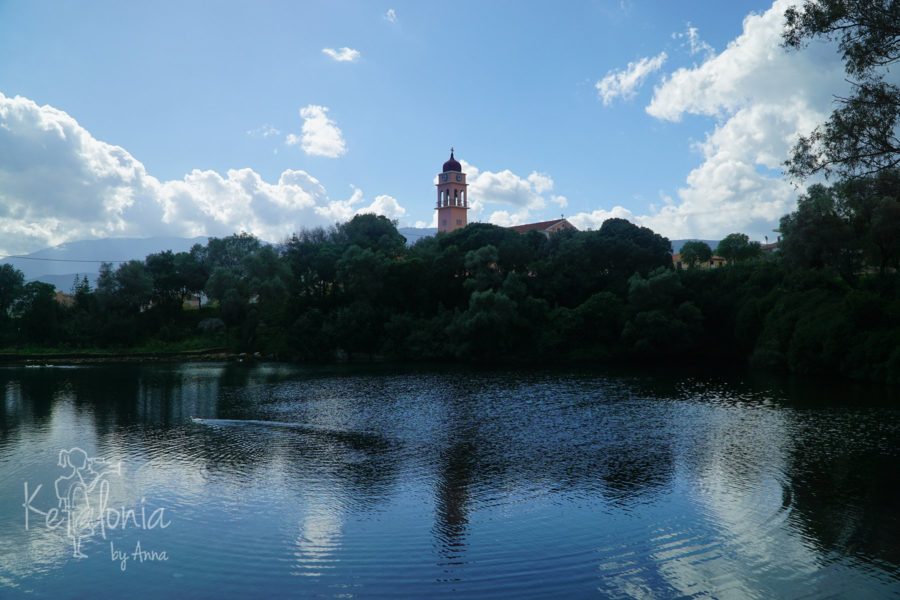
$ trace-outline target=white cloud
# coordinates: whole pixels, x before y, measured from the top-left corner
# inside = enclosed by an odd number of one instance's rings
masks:
[[[461,159],[462,169],[467,175],[470,210],[470,221],[477,221],[488,209],[497,204],[514,207],[512,211],[502,209],[493,211],[488,218],[489,222],[502,225],[520,224],[529,221],[533,212],[545,208],[547,204],[544,194],[553,191],[554,182],[549,175],[534,171],[524,178],[508,169],[495,172],[482,170]]]
[[[194,170],[178,180],[161,181],[149,174],[143,164],[122,148],[96,139],[66,112],[19,97],[10,98],[0,93],[0,255],[23,253],[73,240],[99,237],[168,235],[185,236],[207,235],[222,236],[243,230],[275,242],[302,228],[330,224],[362,212],[374,212],[395,218],[405,215],[405,209],[391,196],[379,195],[367,206],[359,190],[348,201],[332,201],[319,180],[303,170],[285,170],[275,182],[269,182],[250,168],[233,169],[224,174],[209,170]]]
[[[267,138],[281,135],[281,131],[269,124],[264,124],[259,127],[246,132],[248,136],[259,138]]]
[[[337,158],[345,154],[347,150],[342,131],[327,115],[329,108],[322,106],[310,104],[300,109],[300,115],[304,121],[300,135],[291,134],[287,136],[286,141],[287,145],[300,145],[304,152],[309,155]]]
[[[359,214],[376,214],[385,216],[391,219],[398,219],[406,214],[406,210],[402,207],[396,199],[388,195],[379,195],[367,206],[360,206],[364,201],[364,192],[357,187],[351,186],[352,192],[351,197],[345,200],[336,200],[315,208],[316,213],[331,222],[341,222],[346,221]]]
[[[364,213],[372,213],[386,216],[391,219],[398,219],[406,214],[406,210],[400,205],[396,198],[389,195],[378,195],[368,207],[359,212]]]
[[[397,23],[397,14],[394,8],[389,8],[385,14],[384,19],[391,23]]]
[[[325,55],[338,62],[354,62],[359,59],[361,55],[358,50],[347,47],[342,47],[337,49],[329,48],[323,48],[322,51]]]
[[[625,69],[610,72],[595,84],[598,94],[604,105],[610,105],[615,98],[620,97],[627,100],[635,96],[637,90],[648,76],[661,68],[667,59],[667,54],[662,52],[654,57],[645,57],[636,62],[629,62]]]
[[[527,181],[533,186],[535,192],[539,194],[553,189],[554,182],[548,175],[541,173],[533,172],[527,177]]]
[[[689,21],[684,32],[677,32],[672,34],[672,38],[678,40],[683,40],[689,51],[690,55],[703,54],[704,58],[709,58],[715,55],[715,51],[713,47],[699,37],[699,28],[692,26]]]
[[[603,222],[612,218],[619,218],[634,221],[635,217],[631,211],[621,206],[616,206],[608,211],[600,208],[590,212],[581,212],[567,217],[567,220],[581,230],[599,229]]]
[[[688,174],[685,187],[678,190],[679,203],[668,205],[636,220],[672,237],[716,237],[740,230],[761,237],[774,227],[779,217],[793,209],[797,192],[780,174],[779,170],[796,138],[824,120],[831,111],[833,95],[846,89],[842,64],[835,45],[815,44],[800,52],[787,51],[780,46],[786,8],[793,4],[793,0],[776,0],[770,9],[761,14],[750,14],[744,20],[742,33],[723,50],[698,66],[678,69],[655,89],[653,98],[646,110],[652,117],[677,123],[686,113],[716,118],[716,125],[703,142],[694,145],[702,157],[703,163]]]

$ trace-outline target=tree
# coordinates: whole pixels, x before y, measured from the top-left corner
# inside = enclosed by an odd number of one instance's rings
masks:
[[[337,226],[334,237],[341,243],[348,245],[356,245],[361,248],[375,251],[379,250],[388,255],[395,255],[399,253],[405,248],[406,240],[397,230],[396,224],[384,216],[372,214],[361,214],[355,216],[349,221]]]
[[[698,263],[704,263],[710,261],[712,254],[712,250],[709,245],[704,242],[695,240],[692,240],[685,243],[681,249],[681,257],[683,261],[687,263],[690,267],[694,267]]]
[[[762,251],[759,242],[751,242],[746,234],[738,233],[732,233],[725,237],[718,245],[716,250],[716,254],[723,257],[730,262],[739,262],[755,258],[761,255]]]
[[[144,263],[138,260],[131,260],[121,264],[115,272],[116,294],[123,307],[129,312],[138,313],[150,303],[153,293],[153,280]]]
[[[850,282],[865,264],[877,267],[883,275],[889,267],[900,267],[900,171],[882,171],[877,176],[850,179],[828,187],[816,183],[798,199],[797,210],[782,218],[780,228],[783,238],[781,249],[786,263],[795,268],[816,269],[833,268]]]
[[[900,170],[881,171],[876,177],[855,178],[838,183],[834,187],[840,213],[849,225],[868,265],[877,266],[883,275],[889,266],[897,269],[900,265]]]
[[[209,274],[202,260],[202,256],[205,252],[205,248],[199,244],[195,244],[189,252],[180,252],[175,255],[175,267],[182,286],[182,302],[187,295],[196,296],[198,301],[198,308],[200,308],[201,300],[201,294],[206,284]]]
[[[24,279],[23,273],[8,263],[0,266],[0,321],[6,318],[9,310],[22,291]]]
[[[497,264],[499,257],[497,248],[492,245],[487,245],[477,250],[473,250],[466,253],[464,260],[467,277],[463,286],[469,291],[482,291],[490,289],[496,289],[503,279]]]
[[[840,214],[833,190],[820,184],[814,184],[807,193],[799,197],[797,210],[781,218],[779,230],[782,234],[781,250],[785,263],[793,268],[812,269],[835,268],[850,278],[855,270],[848,253],[853,245],[852,230]]]
[[[55,341],[57,330],[57,319],[59,307],[56,301],[56,291],[53,285],[33,280],[24,286],[22,292],[15,305],[14,310],[19,320],[25,341],[34,342],[50,342]]]
[[[900,140],[897,133],[900,122],[900,87],[883,81],[886,68],[900,59],[900,3],[896,0],[805,0],[802,6],[789,8],[786,12],[786,26],[783,36],[784,46],[798,50],[815,38],[837,40],[853,88],[849,98],[838,98],[839,105],[826,122],[796,144],[786,165],[790,174],[801,179],[820,172],[829,173],[833,171],[843,176],[851,176],[871,174],[900,165]]]
[[[183,300],[184,292],[184,285],[177,268],[175,255],[170,249],[163,252],[148,255],[145,259],[146,269],[152,280],[153,299],[158,304],[174,304]]]
[[[211,272],[219,266],[234,271],[239,271],[245,258],[259,249],[261,245],[260,241],[253,235],[245,232],[238,233],[222,238],[210,238],[207,243],[206,250],[202,255],[207,270]],[[198,256],[202,254],[198,250]]]
[[[645,227],[635,225],[626,220],[615,218],[604,221],[599,230],[603,243],[604,254],[608,256],[606,268],[620,272],[625,280],[635,272],[647,273],[661,266],[671,266],[671,245],[668,239]]]

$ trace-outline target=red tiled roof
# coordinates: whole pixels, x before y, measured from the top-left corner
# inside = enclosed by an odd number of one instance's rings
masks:
[[[519,233],[525,233],[533,230],[542,232],[566,219],[556,219],[553,220],[521,225],[509,227],[513,230]]]

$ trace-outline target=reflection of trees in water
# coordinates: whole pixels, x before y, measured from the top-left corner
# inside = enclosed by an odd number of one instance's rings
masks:
[[[437,468],[438,480],[436,488],[436,510],[434,528],[437,544],[443,557],[450,565],[462,563],[461,557],[466,545],[465,538],[468,519],[469,487],[474,477],[475,466],[474,459],[476,448],[468,439],[458,439],[444,450],[438,460]]]
[[[310,487],[320,488],[323,481],[333,488],[326,490],[329,497],[339,502],[347,502],[359,507],[371,506],[387,496],[396,477],[398,465],[394,442],[373,434],[259,424],[235,424],[221,426],[195,425],[180,443],[180,450],[203,469],[209,477],[221,476],[252,479],[260,472],[277,467],[279,474],[289,487],[295,485],[306,493]]]
[[[301,490],[351,510],[367,510],[389,499],[398,479],[435,474],[433,539],[447,565],[461,560],[474,512],[498,499],[561,493],[609,501],[618,505],[653,502],[673,481],[676,459],[693,481],[724,482],[715,499],[734,502],[736,521],[746,518],[739,498],[783,471],[793,497],[792,520],[823,548],[859,553],[897,563],[900,525],[892,513],[900,503],[900,476],[887,448],[898,448],[896,435],[879,449],[849,445],[836,451],[822,445],[837,436],[863,435],[857,427],[894,413],[881,413],[834,423],[833,432],[824,437],[815,411],[793,413],[775,388],[747,384],[734,386],[697,379],[632,380],[557,378],[516,373],[471,374],[468,378],[433,373],[405,380],[399,395],[395,377],[360,377],[343,373],[307,377],[306,371],[251,368],[246,366],[118,365],[67,369],[12,369],[0,371],[0,389],[10,401],[0,403],[0,431],[6,440],[17,427],[46,423],[62,397],[93,418],[100,442],[127,444],[128,452],[223,479],[277,476],[287,493]],[[343,423],[371,431],[385,431],[385,436],[340,429],[265,426],[205,427],[185,423],[189,415],[266,418],[267,394],[286,392],[288,404],[296,387],[297,409],[285,419]],[[824,388],[815,385],[791,390],[803,403]],[[415,412],[400,400],[404,393],[435,409]],[[153,436],[123,432],[123,426],[154,425]],[[807,422],[809,431],[794,441],[794,421]],[[397,421],[418,415],[422,423],[404,424]],[[761,396],[767,388],[774,401],[764,406]],[[275,388],[289,380],[291,389]]]
[[[648,436],[644,419],[636,418],[630,405],[605,406],[599,411],[584,410],[583,398],[570,399],[549,394],[545,397],[531,398],[522,395],[522,384],[508,385],[508,390],[496,397],[478,384],[453,386],[442,398],[430,398],[444,407],[444,434],[430,450],[436,475],[434,527],[435,544],[448,566],[463,564],[467,532],[473,512],[490,505],[561,493],[604,499],[619,504],[651,502],[673,481],[675,460],[671,437],[664,432]],[[609,423],[603,416],[615,416]]]
[[[814,447],[799,448],[790,467],[793,484],[794,521],[821,550],[832,551],[881,560],[893,565],[900,564],[900,520],[896,514],[900,504],[900,471],[896,457],[872,449],[831,454]],[[899,447],[895,440],[893,448]]]
[[[0,374],[0,389],[15,395],[19,404],[20,420],[30,423],[37,424],[46,422],[52,415],[53,404],[67,388],[67,381],[54,375],[50,369],[38,367],[30,367],[5,370]]]
[[[603,456],[599,457],[598,476],[604,483],[604,495],[612,501],[622,504],[629,504],[639,499],[650,500],[669,484],[674,474],[674,457],[671,444],[660,440],[647,440],[631,439],[629,444],[607,446],[601,450]]]

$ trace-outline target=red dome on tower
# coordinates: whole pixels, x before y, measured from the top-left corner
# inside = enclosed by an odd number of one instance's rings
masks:
[[[451,171],[456,172],[462,172],[461,168],[461,164],[454,158],[454,152],[451,147],[451,154],[449,160],[443,163],[443,167],[442,172],[447,172]]]

